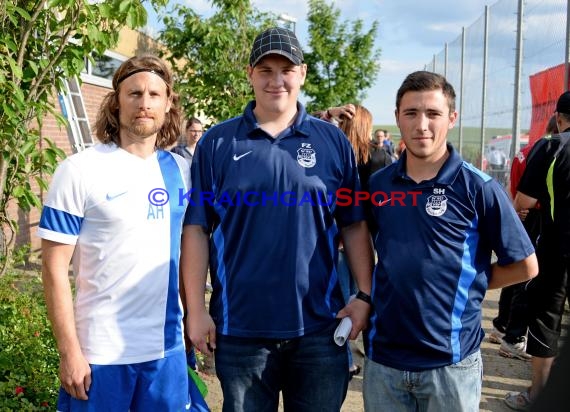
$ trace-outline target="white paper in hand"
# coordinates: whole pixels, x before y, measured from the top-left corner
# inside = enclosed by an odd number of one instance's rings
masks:
[[[352,327],[352,323],[350,317],[344,317],[336,329],[334,335],[334,339],[335,343],[339,346],[343,346],[348,338],[350,334]]]

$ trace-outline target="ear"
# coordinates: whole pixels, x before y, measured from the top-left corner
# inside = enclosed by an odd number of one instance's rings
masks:
[[[300,67],[300,73],[302,78],[301,83],[301,85],[304,85],[306,79],[307,71],[308,69],[306,64],[301,64]]]
[[[449,120],[450,118],[450,122],[448,126],[448,129],[452,129],[455,125],[456,122],[458,118],[458,114],[457,111],[453,111],[455,112],[450,113]]]
[[[400,128],[399,122],[399,118],[398,109],[394,109],[396,110],[394,111],[396,123],[398,128]]]
[[[246,68],[246,72],[249,83],[252,84],[252,77],[254,69],[252,66],[248,65]]]

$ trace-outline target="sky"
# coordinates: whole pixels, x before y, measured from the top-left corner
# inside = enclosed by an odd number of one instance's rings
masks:
[[[382,50],[379,61],[380,70],[373,87],[366,91],[367,98],[361,103],[372,112],[375,125],[394,125],[395,96],[398,88],[408,73],[421,70],[432,61],[434,54],[440,53],[444,48],[446,43],[451,43],[461,35],[462,27],[468,27],[484,15],[485,5],[491,6],[497,0],[433,0],[429,1],[407,0],[332,0],[336,8],[341,10],[339,21],[363,20],[365,30],[369,29],[372,21],[377,20],[379,24],[375,45]],[[302,47],[307,46],[307,19],[308,5],[306,0],[252,0],[253,6],[261,11],[270,12],[278,15],[284,13],[297,19],[296,32]],[[212,7],[208,0],[185,0],[190,7],[200,14],[208,15]]]

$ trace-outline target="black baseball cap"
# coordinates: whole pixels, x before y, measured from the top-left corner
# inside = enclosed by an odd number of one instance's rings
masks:
[[[266,30],[257,36],[253,44],[250,56],[249,63],[251,67],[257,65],[262,58],[270,54],[279,54],[289,59],[293,64],[298,65],[303,64],[303,54],[298,40],[294,32],[284,28],[276,27]]]
[[[566,91],[559,97],[556,106],[556,112],[560,113],[569,114],[570,114],[570,91]]]

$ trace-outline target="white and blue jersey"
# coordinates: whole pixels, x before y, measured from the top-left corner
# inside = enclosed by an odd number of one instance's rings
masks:
[[[182,157],[160,150],[144,160],[112,144],[106,145],[99,144],[64,160],[55,173],[42,213],[38,234],[41,238],[65,244],[76,245],[72,259],[76,286],[76,296],[74,301],[76,328],[82,352],[90,363],[103,365],[139,363],[163,358],[174,352],[183,351],[182,312],[178,291],[179,259],[182,223],[187,202],[178,202],[177,195],[180,189],[189,190],[189,166]]]
[[[335,321],[336,313],[344,306],[335,268],[338,228],[364,219],[362,208],[356,205],[338,206],[336,202],[337,189],[359,190],[360,186],[354,154],[348,140],[337,127],[308,115],[302,105],[298,103],[298,114],[293,125],[274,138],[260,128],[253,113],[255,102],[250,102],[243,115],[212,127],[199,142],[192,165],[192,193],[184,224],[200,225],[210,234],[210,272],[214,285],[214,292],[210,301],[210,312],[216,324],[218,333],[232,336],[286,339],[296,337],[322,329]]]
[[[533,247],[503,188],[488,176],[464,161],[452,147],[447,145],[450,155],[436,177],[430,180],[416,183],[405,174],[406,154],[396,163],[372,175],[370,182],[371,196],[376,205],[372,206],[373,220],[378,227],[374,240],[378,261],[374,271],[372,293],[374,309],[370,326],[365,335],[366,354],[373,361],[399,370],[418,371],[442,367],[457,363],[478,350],[484,334],[481,328],[481,306],[491,273],[491,253],[495,252],[501,266],[522,260],[534,252]]]

